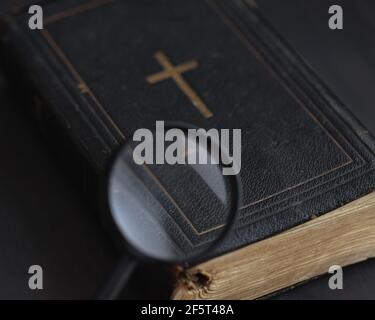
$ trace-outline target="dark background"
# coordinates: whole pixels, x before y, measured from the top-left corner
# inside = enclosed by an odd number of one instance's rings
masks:
[[[307,62],[373,135],[375,134],[375,1],[370,0],[257,0],[258,8],[272,25]],[[364,262],[344,269],[344,290],[329,290],[328,285],[328,275],[274,297],[276,299],[375,299],[375,259]],[[335,4],[342,6],[344,14],[344,30],[329,30],[328,25],[329,16],[328,7]]]
[[[45,298],[58,299],[92,298],[112,269],[117,259],[116,251],[95,215],[63,172],[44,143],[33,123],[22,111],[23,107],[14,102],[14,98],[0,70],[0,160],[0,299],[41,299]],[[271,23],[305,59],[356,116],[375,134],[375,5],[373,0],[349,0],[345,1],[315,0],[257,0],[258,7]],[[375,299],[375,260],[370,260],[344,269],[344,290],[331,291],[328,287],[328,275],[299,286],[294,289],[272,296],[273,299]],[[44,267],[44,290],[32,291],[28,289],[28,267],[34,263]],[[332,31],[328,28],[328,7],[332,4],[342,5],[344,12],[344,30]],[[11,3],[16,5],[27,1],[0,0],[0,12],[8,10]],[[17,88],[13,88],[17,95]]]
[[[273,26],[306,61],[334,92],[375,136],[375,17],[375,0],[285,0],[281,1],[273,0],[257,0],[259,9]],[[327,9],[334,4],[342,6],[344,14],[344,30],[332,30],[328,28],[328,21],[330,16]]]
[[[0,222],[0,299],[35,299],[40,298],[63,299],[87,298],[94,297],[98,289],[114,266],[116,253],[98,221],[83,201],[79,193],[61,171],[39,136],[31,121],[23,114],[21,106],[15,104],[2,75],[0,77]],[[28,268],[34,264],[41,265],[44,270],[44,290],[31,291],[28,287]]]

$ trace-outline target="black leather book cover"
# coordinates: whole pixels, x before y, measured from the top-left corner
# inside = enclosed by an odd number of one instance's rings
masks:
[[[251,1],[239,0],[176,1],[168,0],[153,1],[149,0],[126,1],[114,0],[70,1],[53,2],[45,8],[45,28],[40,31],[30,31],[27,26],[28,14],[6,19],[3,40],[3,50],[11,61],[21,67],[43,104],[55,114],[66,134],[96,171],[101,173],[111,154],[136,128],[153,128],[156,120],[187,122],[203,128],[242,128],[242,160],[241,181],[244,189],[239,222],[233,235],[219,252],[229,251],[270,236],[328,212],[368,193],[375,189],[374,156],[374,140],[311,70],[275,32]],[[163,70],[158,59],[161,55],[180,71],[184,79],[193,87],[201,102],[195,106],[173,80],[156,76]],[[218,220],[212,219],[210,228],[217,227]]]

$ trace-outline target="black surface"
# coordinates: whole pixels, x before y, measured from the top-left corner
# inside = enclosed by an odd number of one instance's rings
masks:
[[[298,0],[257,0],[258,5],[261,11],[276,29],[306,60],[323,80],[366,127],[375,135],[375,43],[375,21],[374,17],[375,11],[375,1],[369,0],[316,0],[312,1]],[[334,4],[342,6],[344,13],[344,30],[331,31],[328,27],[328,7]]]
[[[43,144],[34,133],[34,129],[23,116],[18,107],[12,104],[2,89],[0,94],[1,112],[0,121],[2,133],[0,137],[0,147],[6,151],[0,159],[1,176],[5,184],[0,181],[1,214],[5,223],[0,224],[1,252],[5,254],[0,260],[0,284],[4,287],[0,291],[0,298],[61,298],[90,297],[106,272],[111,269],[114,258],[114,252],[89,211],[58,169],[45,149]],[[290,1],[290,6],[283,1],[259,0],[258,4],[265,3],[267,13],[280,32],[287,36],[299,51],[310,57],[309,61],[324,79],[342,98],[350,109],[371,129],[374,123],[372,80],[374,76],[373,60],[375,55],[365,53],[367,48],[371,51],[373,47],[373,39],[371,13],[371,1],[359,1],[365,10],[359,14],[364,24],[358,33],[347,27],[344,36],[330,34],[328,40],[325,2],[319,10],[309,6],[313,1]],[[274,299],[374,299],[375,282],[374,273],[375,261],[371,260],[366,262],[344,269],[344,291],[333,291],[328,288],[328,277],[323,277],[279,295]],[[27,267],[35,263],[45,264],[46,288],[45,292],[32,292],[27,289]],[[336,50],[336,44],[341,42],[341,50]],[[64,230],[69,229],[73,225],[72,231],[67,234]],[[308,9],[302,7],[301,3],[308,4]],[[92,264],[97,258],[99,265]],[[337,58],[341,63],[332,63]],[[342,72],[343,76],[337,77],[338,72]],[[349,15],[357,10],[349,10]],[[305,26],[307,16],[309,21]],[[321,41],[321,46],[315,45]],[[99,248],[98,252],[92,248]],[[148,290],[143,286],[141,290]],[[300,16],[301,11],[306,13]]]
[[[0,226],[0,299],[60,299],[91,298],[112,270],[115,260],[115,253],[108,240],[101,230],[91,212],[63,175],[60,167],[55,167],[55,160],[50,155],[29,119],[25,117],[21,107],[15,104],[5,89],[3,78],[0,75],[0,146],[2,150],[9,150],[0,157],[0,193],[1,205],[0,214],[2,222]],[[270,299],[374,299],[375,285],[375,260],[370,260],[344,269],[344,290],[331,291],[328,287],[328,275],[272,297]],[[169,283],[162,277],[152,277],[157,283],[152,289],[146,284],[135,279],[131,285],[132,291],[123,297],[130,299],[145,297],[167,297],[161,294],[155,295],[153,289],[166,287]],[[28,278],[27,269],[32,264],[42,264],[45,274],[45,291],[30,291],[27,286]],[[146,267],[139,271],[137,277],[141,279],[160,272],[152,267]]]
[[[337,0],[333,1],[325,0],[306,1],[302,0],[257,0],[258,5],[261,11],[281,35],[285,37],[338,96],[371,133],[375,135],[375,19],[375,2],[371,0]],[[275,299],[375,299],[375,260],[373,259],[344,269],[344,290],[330,290],[328,286],[328,275],[322,277],[273,297]],[[328,7],[333,4],[337,4],[342,6],[344,13],[344,30],[332,31],[328,29]]]
[[[29,8],[27,7],[33,4],[41,3],[43,1],[33,0],[1,0],[0,3],[0,14],[11,13],[19,11],[20,9]],[[52,0],[47,0],[47,2],[50,1],[54,1]]]
[[[116,257],[115,250],[91,210],[84,204],[78,191],[73,188],[57,166],[29,120],[25,117],[21,107],[11,100],[1,72],[0,74],[0,230],[0,299],[64,299],[93,298],[114,266]],[[34,264],[42,266],[44,273],[44,290],[31,291],[28,286],[28,268]]]
[[[45,16],[56,17],[45,27],[49,34],[31,31],[25,25],[26,16],[19,16],[9,22],[4,42],[16,64],[26,70],[44,104],[58,116],[62,125],[91,164],[100,170],[118,144],[136,128],[153,126],[156,120],[185,121],[201,127],[242,128],[242,164],[241,179],[244,187],[241,214],[237,228],[230,240],[216,254],[235,249],[307,221],[310,217],[326,213],[373,190],[375,186],[373,163],[374,155],[368,148],[374,142],[303,63],[294,56],[257,13],[241,1],[194,1],[184,2],[143,0],[135,2],[115,1],[80,12],[70,8],[77,6],[77,1],[59,2],[45,8]],[[211,108],[214,115],[209,120],[203,117],[171,80],[150,86],[147,82],[146,77],[161,70],[153,55],[163,49],[175,64],[198,58],[201,67],[184,75]],[[92,91],[81,92],[79,82],[83,79]],[[218,220],[213,211],[209,218],[211,227],[217,226]],[[187,219],[181,219],[186,226],[194,231]],[[203,241],[208,234],[199,235],[199,241]],[[189,211],[184,213],[191,222]],[[79,1],[87,4],[93,1]]]
[[[16,1],[10,0],[2,0],[0,3],[0,13],[7,13],[11,11],[13,6],[15,2]]]

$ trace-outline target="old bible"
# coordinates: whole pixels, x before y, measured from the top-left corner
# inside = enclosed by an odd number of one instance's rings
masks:
[[[209,260],[177,276],[173,298],[257,298],[326,272],[329,264],[349,264],[373,256],[375,252],[374,220],[375,196],[371,193],[375,188],[374,139],[311,69],[275,31],[252,1],[240,0],[175,1],[65,0],[44,6],[44,30],[30,30],[27,26],[28,15],[23,13],[3,19],[2,50],[5,59],[19,67],[18,81],[26,82],[42,117],[48,113],[61,133],[82,157],[94,174],[101,176],[113,152],[138,128],[152,128],[158,120],[189,123],[200,128],[238,128],[242,130],[242,168],[240,174],[243,191],[239,218],[234,231]],[[185,217],[193,229],[204,233],[218,227],[219,216],[203,228],[186,213]]]

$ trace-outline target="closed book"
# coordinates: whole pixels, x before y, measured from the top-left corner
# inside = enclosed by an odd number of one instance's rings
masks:
[[[176,1],[121,1],[117,0],[67,1],[54,2],[44,7],[44,30],[30,30],[27,25],[28,13],[5,18],[2,39],[3,53],[10,65],[17,65],[23,79],[43,110],[52,115],[62,132],[95,175],[102,175],[113,152],[139,128],[153,128],[157,120],[188,123],[201,128],[242,129],[242,165],[240,176],[243,191],[238,222],[229,238],[205,262],[180,276],[174,298],[221,297],[248,298],[266,294],[323,272],[325,265],[338,259],[346,265],[368,257],[374,252],[375,239],[371,238],[362,246],[353,247],[350,255],[346,255],[352,230],[344,227],[353,220],[344,220],[365,210],[356,220],[359,240],[368,235],[372,217],[367,211],[375,206],[371,192],[375,189],[374,139],[318,77],[275,31],[258,10],[253,1],[238,0]],[[174,219],[202,242],[209,232],[220,226],[221,217],[210,215],[209,226],[198,218],[203,214],[185,212]],[[258,278],[265,267],[262,263],[253,265],[254,261],[269,261],[271,269],[286,268],[281,281],[260,290],[247,286],[260,281],[251,281],[251,274]],[[305,260],[314,241],[325,244],[329,259],[320,262],[312,259],[309,264]],[[322,229],[326,228],[342,238],[343,250],[335,253]],[[294,251],[299,253],[296,263],[302,269],[292,269]],[[177,73],[184,84],[172,77]],[[228,286],[234,282],[236,287],[228,291]],[[165,190],[172,198],[174,190]],[[269,255],[278,259],[266,260]],[[314,271],[313,263],[320,265]],[[163,61],[170,66],[167,70]]]

